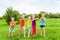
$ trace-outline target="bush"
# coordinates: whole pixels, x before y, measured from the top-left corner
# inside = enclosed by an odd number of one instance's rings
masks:
[[[0,17],[0,21],[1,20],[4,18]]]
[[[20,17],[20,15],[18,11],[14,10],[11,8],[7,8],[5,15],[4,14],[7,24],[9,24],[11,20],[10,21],[11,17],[14,17],[15,21],[18,21]]]

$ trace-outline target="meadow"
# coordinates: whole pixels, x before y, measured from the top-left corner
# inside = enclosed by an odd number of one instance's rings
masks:
[[[17,36],[19,28],[19,24],[15,26],[15,30],[14,35],[15,33],[14,38],[10,37],[11,38],[8,38],[9,26],[10,25],[7,25],[6,21],[5,23],[5,18],[4,20],[0,20],[0,40],[9,40],[7,39],[12,40],[60,40],[60,19],[58,18],[48,18],[50,19],[46,19],[46,28],[45,26],[46,30],[46,36],[44,37],[45,36],[40,36],[40,24],[39,26],[40,20],[37,20],[36,25],[37,31],[36,29],[37,32],[36,37],[33,37],[31,34],[30,38],[27,37],[28,29],[27,25],[27,21],[25,22],[26,32],[26,38],[23,37],[23,29],[20,37],[19,39]]]

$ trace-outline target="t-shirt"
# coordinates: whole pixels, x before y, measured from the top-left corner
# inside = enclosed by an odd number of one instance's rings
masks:
[[[32,25],[32,23],[29,19],[28,21],[28,27],[31,27]]]
[[[14,28],[14,22],[10,22],[11,26],[10,24],[11,28]]]
[[[33,20],[32,22],[32,26],[36,26],[36,20]]]
[[[20,25],[23,26],[24,26],[25,20],[23,19],[20,20]]]

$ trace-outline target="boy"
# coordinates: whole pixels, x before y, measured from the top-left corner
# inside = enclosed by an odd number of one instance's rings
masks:
[[[42,37],[42,32],[44,32],[44,37],[45,35],[45,14],[42,14],[41,17],[40,28],[41,26],[41,35]]]
[[[14,36],[14,17],[12,17],[11,20],[10,24],[9,35],[8,34],[9,38],[11,33],[12,37]]]

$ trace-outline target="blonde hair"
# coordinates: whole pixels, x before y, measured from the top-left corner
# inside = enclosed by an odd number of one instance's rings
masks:
[[[43,20],[45,16],[45,14],[42,14],[41,17]]]
[[[11,17],[11,22],[13,18],[14,21],[14,17]]]

